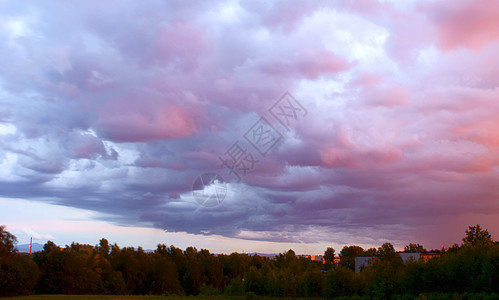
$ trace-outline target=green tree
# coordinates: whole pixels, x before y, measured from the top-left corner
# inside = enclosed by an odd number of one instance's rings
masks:
[[[390,243],[385,243],[380,247],[378,248],[377,252],[377,256],[382,260],[386,260],[391,261],[395,260],[400,257],[395,250],[393,245]]]
[[[44,246],[44,250],[35,254],[34,260],[38,265],[42,274],[42,277],[36,289],[40,292],[45,293],[84,294],[95,294],[102,291],[101,283],[101,279],[98,273],[92,268],[94,251],[92,245],[85,245],[74,243],[62,249],[49,240]]]
[[[158,294],[162,295],[166,293],[169,294],[178,294],[182,292],[182,288],[180,283],[178,274],[177,269],[174,263],[168,258],[159,254],[155,254],[155,260],[152,275],[153,284],[150,291],[154,294]]]
[[[322,292],[323,284],[323,276],[319,266],[318,265],[310,264],[304,274],[302,279],[301,286],[302,295],[306,297],[317,297],[321,296]]]
[[[374,276],[368,286],[369,291],[374,298],[379,298],[388,299],[398,290],[397,281],[404,266],[402,259],[395,250],[392,244],[387,242],[380,246],[377,251],[377,255],[378,259],[373,263],[373,272]]]
[[[466,245],[473,245],[471,246],[480,245],[489,246],[493,244],[493,240],[491,234],[489,234],[488,230],[483,230],[478,223],[476,226],[469,226],[469,228],[465,231],[466,235],[462,240],[465,246]]]
[[[331,265],[334,263],[335,253],[335,249],[331,247],[328,247],[324,253],[324,256],[323,256],[325,264],[327,265]]]
[[[0,226],[0,296],[12,296],[32,293],[34,287],[38,281],[40,274],[37,266],[29,257],[18,254],[15,250],[15,245],[17,241],[16,236],[5,230],[5,226]]]
[[[404,251],[402,252],[411,253],[415,253],[426,252],[426,249],[422,246],[423,245],[410,243],[404,247]]]
[[[375,256],[377,252],[377,249],[375,248],[370,248],[366,250],[365,249],[363,256]]]
[[[113,257],[113,250],[111,251],[112,263],[115,267],[117,271],[120,271],[125,281],[128,292],[134,294],[142,294],[147,293],[150,289],[150,283],[147,279],[148,275],[151,274],[153,266],[153,262],[143,250],[139,248],[137,251],[132,247],[123,247],[120,251],[116,250],[116,255]]]
[[[353,245],[354,246],[347,246],[343,247],[339,254],[340,258],[340,265],[344,267],[346,267],[352,270],[355,270],[355,257],[358,256],[363,256],[364,254],[364,250],[362,247]]]
[[[5,226],[3,225],[1,226],[0,227],[0,255],[15,252],[15,245],[17,242],[17,238],[9,232],[5,230]]]
[[[181,276],[181,280],[184,291],[189,295],[198,295],[202,284],[203,276],[202,272],[202,268],[198,253],[196,247],[187,247],[184,253],[186,260],[185,270]]]
[[[324,296],[331,299],[336,297],[343,296],[350,296],[353,290],[354,271],[349,268],[340,265],[336,268],[331,269],[327,272],[326,277],[324,284]]]
[[[107,257],[109,254],[110,250],[110,246],[108,240],[104,238],[103,237],[100,241],[98,246],[96,246],[96,250],[100,253],[105,257]]]
[[[401,276],[398,277],[398,281],[397,283],[402,290],[413,295],[418,295],[421,293],[426,293],[430,292],[435,291],[437,286],[442,284],[442,280],[437,271],[436,273],[436,266],[437,258],[428,262],[424,262],[423,260],[415,261],[410,259],[404,266],[404,270]]]
[[[31,294],[41,275],[37,266],[29,257],[20,255],[16,253],[12,253],[9,257],[4,256],[0,256],[0,296],[10,296],[27,294]]]
[[[244,275],[248,270],[250,266],[250,257],[246,254],[233,253],[229,255],[217,255],[222,265],[224,274],[227,278],[226,282],[232,281],[232,278],[237,278],[238,280],[242,279]],[[232,282],[237,285],[239,281],[235,280],[237,281]]]
[[[275,259],[275,264],[279,269],[290,268],[292,267],[295,268],[297,267],[297,263],[298,259],[296,256],[295,252],[291,249],[284,253],[280,253]]]
[[[251,266],[248,271],[245,277],[244,284],[245,282],[245,288],[246,292],[252,292],[256,294],[261,295],[265,294],[266,289],[265,288],[265,282],[262,277],[263,273],[262,275],[260,271],[256,266]]]

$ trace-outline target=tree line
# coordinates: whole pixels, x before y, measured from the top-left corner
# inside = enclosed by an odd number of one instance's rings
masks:
[[[30,256],[18,253],[15,249],[16,237],[0,226],[0,296],[9,296],[25,294],[102,294],[123,295],[127,294],[142,295],[150,294],[163,295],[210,295],[223,294],[232,296],[253,295],[287,297],[349,297],[355,295],[368,298],[389,298],[399,294],[414,297],[423,293],[483,293],[488,296],[499,292],[499,246],[487,231],[478,225],[467,228],[462,244],[441,249],[441,255],[428,261],[411,261],[404,263],[390,243],[386,243],[377,248],[364,249],[359,246],[345,246],[338,254],[341,259],[338,264],[334,263],[335,250],[329,247],[324,254],[324,263],[297,256],[292,249],[273,258],[237,253],[216,255],[205,249],[198,250],[192,246],[182,250],[173,246],[158,245],[154,252],[146,252],[142,248],[120,247],[103,239],[96,246],[74,243],[62,248],[50,241],[45,244],[43,250]],[[354,272],[356,256],[376,256],[373,266],[364,267],[360,273]],[[421,252],[426,250],[419,244],[409,244],[404,248],[404,252]]]

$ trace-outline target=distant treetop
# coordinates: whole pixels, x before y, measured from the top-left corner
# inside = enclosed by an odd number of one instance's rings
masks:
[[[469,245],[473,246],[480,245],[490,246],[494,243],[491,234],[485,228],[485,230],[481,228],[479,224],[475,225],[477,226],[469,226],[468,230],[466,230],[466,235],[462,240],[464,245],[468,246]]]

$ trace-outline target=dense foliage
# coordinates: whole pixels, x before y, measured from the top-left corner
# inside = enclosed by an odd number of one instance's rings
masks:
[[[364,249],[358,246],[345,246],[339,253],[342,262],[334,264],[334,248],[328,248],[325,252],[325,264],[298,256],[291,250],[271,258],[245,254],[215,255],[207,250],[190,247],[184,251],[173,246],[160,245],[152,252],[109,244],[105,238],[96,246],[75,243],[62,248],[49,241],[41,252],[37,252],[31,257],[16,253],[14,246],[16,241],[15,237],[0,227],[0,295],[12,295],[33,293],[56,294],[163,294],[194,295],[200,294],[255,295],[297,297],[348,297],[355,295],[363,297],[384,298],[415,297],[423,293],[430,295],[441,293],[483,293],[488,296],[499,292],[499,245],[493,241],[491,236],[477,225],[469,228],[462,244],[443,249],[442,256],[426,261],[410,261],[404,264],[392,245],[387,242],[377,249]],[[367,256],[376,255],[376,259],[372,266],[364,268],[359,274],[354,272],[354,256]],[[425,249],[419,244],[410,244],[405,249],[406,253]]]
[[[17,241],[15,236],[14,236],[5,230],[5,226],[0,226],[0,296],[9,296],[19,294],[27,294],[32,292],[35,285],[39,279],[39,271],[37,265],[28,257],[16,253],[14,246]]]

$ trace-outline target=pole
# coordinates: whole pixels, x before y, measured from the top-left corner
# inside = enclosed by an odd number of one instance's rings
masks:
[[[30,257],[32,254],[32,238],[31,236],[30,243]]]

